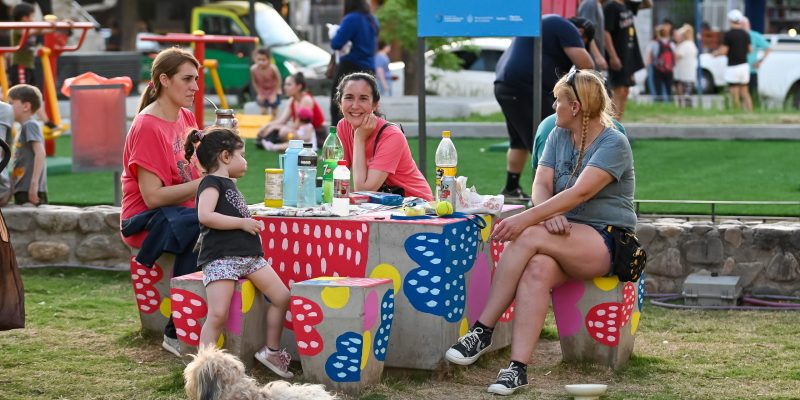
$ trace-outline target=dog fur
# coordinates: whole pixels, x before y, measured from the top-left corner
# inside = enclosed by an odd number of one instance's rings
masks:
[[[185,390],[189,400],[303,400],[311,399],[318,400],[336,399],[336,396],[327,392],[322,385],[302,384],[291,384],[285,381],[274,381],[260,387],[254,379],[246,375],[243,363],[235,356],[213,346],[202,346],[197,354],[184,370]]]

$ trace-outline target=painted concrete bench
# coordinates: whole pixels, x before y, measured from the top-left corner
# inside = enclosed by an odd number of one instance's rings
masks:
[[[617,369],[628,361],[634,347],[634,337],[640,321],[644,295],[644,276],[637,282],[621,282],[614,276],[582,281],[578,280],[570,281],[552,291],[552,303],[564,361],[587,361]]]
[[[151,268],[142,265],[135,261],[135,257],[138,253],[138,249],[131,249],[130,270],[132,283],[143,330],[161,334],[166,326],[171,311],[170,292],[170,280],[175,259],[175,255],[168,253],[163,253],[156,261],[155,265]]]
[[[324,383],[326,387],[351,394],[356,394],[362,389],[379,383],[387,354],[394,317],[394,290],[391,279],[318,277],[314,279],[294,283],[291,289],[290,309],[294,320],[295,336],[305,378],[313,382]]]
[[[266,322],[265,313],[269,304],[264,297],[248,279],[239,279],[236,283],[229,310],[228,319],[217,345],[240,358],[247,368],[252,368],[255,364],[254,354],[264,346],[266,335]],[[208,311],[202,271],[171,279],[171,309],[183,359],[187,362],[191,361],[190,354],[196,354],[201,329]]]

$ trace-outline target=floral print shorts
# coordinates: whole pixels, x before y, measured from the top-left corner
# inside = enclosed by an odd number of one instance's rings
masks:
[[[237,280],[246,276],[260,269],[269,266],[264,258],[259,256],[251,257],[230,256],[220,258],[209,262],[203,265],[204,279],[203,281],[205,286],[212,282],[220,280]]]

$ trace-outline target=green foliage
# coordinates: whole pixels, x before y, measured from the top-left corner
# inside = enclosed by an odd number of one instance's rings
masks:
[[[418,51],[417,46],[417,0],[387,0],[376,13],[380,26],[380,38],[390,42],[397,40],[401,47],[414,54]],[[442,51],[442,47],[452,42],[464,38],[425,38],[426,49],[433,52],[432,65],[445,70],[461,70],[461,60],[453,54]],[[415,62],[415,57],[411,60],[405,62]]]

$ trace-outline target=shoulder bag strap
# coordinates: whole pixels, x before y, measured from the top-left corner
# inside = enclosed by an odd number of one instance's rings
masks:
[[[394,123],[388,122],[381,127],[376,135],[373,148],[373,159],[376,153],[378,142],[384,130],[387,126],[396,126]]]

